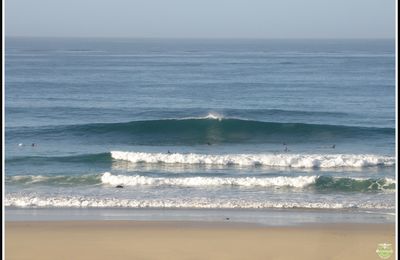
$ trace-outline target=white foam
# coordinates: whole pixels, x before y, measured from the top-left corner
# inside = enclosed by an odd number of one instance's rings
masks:
[[[177,164],[194,164],[217,165],[230,165],[251,166],[262,165],[260,166],[279,167],[306,168],[325,168],[348,167],[388,166],[393,166],[395,163],[395,157],[375,155],[371,154],[283,154],[227,154],[223,155],[201,154],[189,153],[185,154],[181,153],[174,153],[170,154],[164,153],[126,152],[121,151],[111,151],[112,159],[129,161],[133,163],[154,163]]]
[[[237,199],[213,199],[200,197],[194,198],[167,198],[139,200],[133,199],[107,198],[98,198],[71,196],[48,197],[32,195],[31,196],[15,195],[17,196],[6,195],[4,205],[8,207],[33,208],[39,207],[40,208],[130,208],[181,208],[226,209],[238,208],[245,209],[287,208],[329,209],[359,208],[364,209],[395,209],[392,204],[384,202],[345,202],[325,201],[321,200],[317,201],[302,202],[290,200],[291,201],[252,201]]]
[[[396,180],[391,178],[384,178],[385,182],[385,186],[386,185],[396,184]]]
[[[215,112],[211,112],[209,113],[205,116],[192,117],[188,117],[180,118],[179,120],[197,119],[211,119],[220,121],[225,118],[223,115]],[[175,119],[174,117],[173,119]]]
[[[193,187],[216,186],[233,186],[256,187],[256,186],[263,187],[277,186],[278,187],[285,186],[299,188],[315,183],[318,176],[309,176],[287,177],[282,176],[266,178],[249,177],[235,178],[228,177],[224,178],[220,177],[196,177],[174,178],[159,178],[136,175],[132,176],[124,175],[114,175],[108,172],[107,172],[102,175],[101,179],[102,183],[115,186],[117,185],[136,186],[144,185],[159,186],[178,186]]]
[[[204,119],[212,119],[221,121],[224,117],[220,114],[213,112],[211,113],[209,113],[206,117],[205,115]]]
[[[22,182],[28,184],[36,183],[46,181],[51,177],[39,175],[23,175],[19,176],[14,176],[6,177],[6,180],[9,180],[15,182]]]

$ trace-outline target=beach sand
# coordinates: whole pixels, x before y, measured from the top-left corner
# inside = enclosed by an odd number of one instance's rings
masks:
[[[176,222],[111,221],[62,221],[12,222],[8,221],[4,224],[6,229],[5,254],[7,260],[22,259],[54,260],[105,259],[121,260],[126,259],[172,259],[176,260],[185,259],[258,259],[353,259],[380,259],[375,252],[379,243],[391,243],[395,251],[395,224],[349,224],[311,225],[295,227],[266,227],[253,225],[230,223]],[[389,259],[395,259],[394,255]]]

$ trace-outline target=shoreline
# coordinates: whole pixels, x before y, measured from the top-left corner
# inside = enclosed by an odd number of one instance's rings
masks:
[[[379,243],[390,243],[395,250],[395,224],[351,224],[347,223],[323,224],[308,224],[300,226],[262,226],[254,224],[242,223],[183,221],[109,221],[5,221],[5,235],[6,239],[5,250],[6,259],[100,259],[226,259],[328,259],[379,259],[375,251]]]
[[[272,208],[268,209],[211,209],[179,208],[175,209],[155,208],[13,208],[5,207],[5,220],[8,221],[109,221],[161,221],[198,222],[248,223],[263,226],[299,226],[311,224],[312,225],[318,224],[323,225],[348,223],[349,224],[394,224],[396,221],[395,213],[381,210],[368,210],[346,209],[331,210],[327,209],[276,209]]]

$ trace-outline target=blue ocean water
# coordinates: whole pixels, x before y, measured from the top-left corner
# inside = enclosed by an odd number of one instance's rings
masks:
[[[395,46],[393,40],[216,40],[17,38],[7,38],[5,55],[6,163],[6,192],[5,205],[9,208],[97,208],[230,209],[296,209],[374,211],[394,214],[396,181],[395,170]]]

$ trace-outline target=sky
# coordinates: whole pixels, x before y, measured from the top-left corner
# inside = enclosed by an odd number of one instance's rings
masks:
[[[61,37],[104,37],[151,38],[395,38],[395,0],[5,0],[5,36]]]

